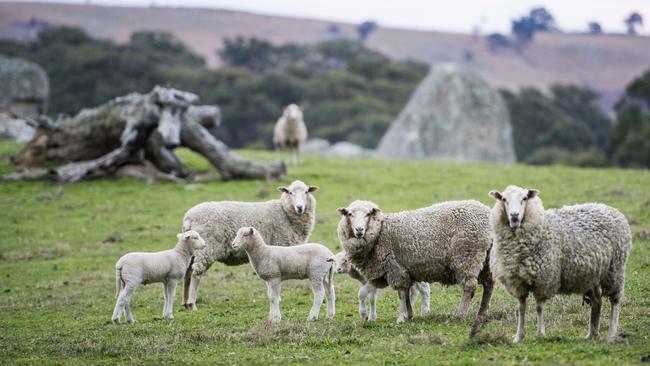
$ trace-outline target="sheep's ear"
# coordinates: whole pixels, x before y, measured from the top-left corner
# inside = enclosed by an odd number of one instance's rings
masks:
[[[252,235],[251,236],[254,234],[254,230],[252,226],[249,230],[248,235]]]
[[[306,190],[310,193],[316,192],[319,188],[318,186],[309,186],[308,190]]]
[[[375,216],[381,212],[381,210],[382,209],[378,208],[375,207],[370,210],[370,214],[371,216]]]
[[[287,193],[288,195],[289,191],[288,188],[281,186],[282,187],[278,187],[277,190],[282,193]]]
[[[184,233],[178,233],[177,235],[177,239],[180,240],[182,240],[184,236]]]
[[[489,195],[497,200],[502,200],[502,196],[500,192],[496,191],[491,191],[490,190]]]
[[[528,189],[527,198],[530,199],[531,199],[538,196],[539,194],[539,190],[535,189]]]
[[[341,208],[337,208],[337,212],[342,216],[347,216],[348,212],[347,208],[339,207]]]
[[[334,258],[333,257],[329,257],[324,261],[329,262],[333,262],[334,260]]]

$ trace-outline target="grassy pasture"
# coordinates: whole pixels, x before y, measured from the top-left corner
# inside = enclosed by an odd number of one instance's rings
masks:
[[[181,184],[153,183],[130,179],[92,181],[66,185],[61,189],[52,182],[0,182],[0,364],[265,364],[350,364],[634,364],[650,352],[650,171],[439,162],[407,162],[307,157],[303,166],[291,169],[285,182],[246,181]],[[557,297],[547,304],[547,338],[535,339],[534,306],[529,304],[527,336],[523,344],[513,345],[509,342],[515,330],[516,303],[499,284],[491,303],[490,318],[477,341],[466,340],[472,315],[465,318],[454,315],[461,288],[432,285],[432,315],[396,325],[397,293],[385,289],[378,298],[378,322],[362,323],[357,316],[357,282],[345,276],[336,276],[337,314],[334,321],[305,322],[312,298],[306,282],[290,281],[283,285],[282,302],[283,322],[277,326],[266,322],[268,304],[264,282],[256,278],[250,265],[234,267],[215,265],[201,283],[197,313],[181,309],[180,287],[175,302],[175,321],[161,320],[163,301],[160,285],[142,286],[131,301],[136,325],[112,325],[110,319],[115,299],[113,263],[128,251],[155,251],[173,247],[184,210],[199,202],[209,200],[260,200],[278,197],[274,188],[295,178],[317,186],[318,218],[312,241],[323,243],[335,251],[341,248],[336,237],[337,215],[335,209],[359,197],[377,201],[385,212],[419,207],[443,200],[474,198],[491,205],[487,192],[514,183],[539,189],[546,208],[595,200],[617,207],[630,219],[635,237],[627,272],[626,292],[620,319],[621,340],[614,344],[584,341],[589,310],[579,296]],[[12,170],[7,157],[21,146],[4,141],[0,146],[0,175]],[[183,159],[196,170],[209,171],[208,163],[188,151],[179,152]],[[245,155],[263,159],[274,159],[271,153],[243,151]],[[601,334],[607,334],[609,303],[605,303]],[[477,293],[470,313],[476,313],[481,291]]]

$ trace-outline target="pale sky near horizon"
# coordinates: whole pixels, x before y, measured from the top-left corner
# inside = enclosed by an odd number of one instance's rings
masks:
[[[650,34],[650,0],[482,0],[424,1],[420,0],[381,1],[375,0],[329,0],[325,1],[291,0],[103,0],[39,0],[47,2],[88,3],[98,5],[203,7],[246,11],[264,14],[321,19],[355,23],[370,19],[377,21],[380,25],[403,28],[471,33],[476,26],[483,33],[496,32],[509,32],[511,20],[526,13],[533,7],[545,6],[555,18],[560,29],[567,31],[585,31],[589,21],[598,21],[606,32],[625,32],[623,21],[632,11],[638,11],[646,20],[646,27],[639,28],[640,34]],[[12,0],[20,2],[31,2],[23,0]]]

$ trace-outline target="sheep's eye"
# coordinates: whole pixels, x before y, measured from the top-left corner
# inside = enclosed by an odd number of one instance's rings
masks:
[[[352,213],[348,213],[347,215],[348,217],[352,217],[353,216]]]
[[[505,204],[507,202],[506,198],[502,198],[502,200]]]
[[[528,197],[524,197],[523,200],[523,201],[527,201]]]

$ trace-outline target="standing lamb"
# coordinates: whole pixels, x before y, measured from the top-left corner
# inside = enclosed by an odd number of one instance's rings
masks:
[[[316,212],[316,201],[312,194],[319,189],[315,186],[309,186],[297,179],[288,187],[279,187],[280,199],[254,203],[230,201],[206,202],[196,205],[186,212],[183,222],[183,230],[197,230],[206,240],[207,248],[196,252],[185,278],[183,303],[186,308],[196,310],[196,298],[200,278],[215,261],[230,265],[238,265],[246,263],[248,259],[244,252],[232,250],[230,244],[241,226],[255,226],[269,245],[281,245],[286,246],[306,243],[314,227]]]
[[[250,262],[258,277],[266,281],[270,303],[269,321],[278,322],[282,319],[279,306],[280,299],[281,284],[283,280],[294,279],[309,279],[314,296],[313,304],[307,320],[312,321],[317,319],[323,302],[323,296],[327,297],[327,319],[332,319],[335,313],[335,294],[333,282],[333,266],[327,259],[333,255],[331,251],[321,244],[311,243],[287,247],[266,245],[263,238],[257,230],[251,227],[243,227],[238,232],[232,243],[232,248],[236,250],[243,248],[247,254]]]
[[[369,283],[378,288],[390,285],[398,291],[401,300],[398,323],[413,316],[409,293],[410,287],[416,282],[438,282],[444,284],[460,284],[464,291],[458,310],[461,314],[466,312],[479,282],[483,285],[484,290],[478,315],[470,333],[471,338],[477,333],[488,307],[494,283],[490,274],[488,256],[491,245],[489,229],[489,208],[477,201],[450,201],[411,211],[384,214],[375,203],[367,201],[354,201],[346,208],[338,208],[341,219],[338,226],[338,236],[352,264],[367,278]]]
[[[112,317],[113,323],[118,324],[123,313],[125,314],[128,323],[135,322],[129,307],[129,301],[134,292],[140,284],[147,284],[159,282],[163,283],[163,291],[165,302],[163,312],[163,318],[173,319],[172,309],[177,283],[184,276],[191,257],[195,250],[205,248],[206,244],[200,235],[195,230],[177,234],[178,241],[175,249],[152,253],[135,252],[126,254],[119,259],[115,267],[117,301]]]
[[[359,313],[362,320],[373,321],[377,319],[376,308],[376,298],[378,289],[369,283],[360,271],[350,263],[344,250],[327,260],[333,262],[336,272],[340,274],[347,273],[352,278],[357,280],[363,285],[359,290],[358,294],[359,302]],[[419,293],[422,298],[421,316],[425,316],[429,314],[430,300],[430,285],[426,282],[417,282],[410,288],[410,303],[414,304]],[[370,313],[368,314],[365,302],[366,298],[369,298],[370,306]]]
[[[491,255],[491,267],[496,277],[519,302],[519,312],[517,332],[513,339],[516,344],[524,338],[526,302],[529,292],[535,297],[537,314],[537,336],[544,336],[545,330],[543,311],[543,303],[557,294],[581,294],[592,307],[587,339],[599,338],[599,323],[603,296],[609,297],[611,304],[611,322],[608,335],[609,342],[615,340],[617,332],[619,304],[624,292],[624,279],[626,262],[631,248],[631,230],[626,218],[617,209],[601,204],[586,204],[570,206],[545,211],[537,190],[508,186],[503,193],[493,191],[488,194],[497,200],[491,212],[490,222],[494,243]]]
[[[276,152],[281,148],[287,148],[292,159],[292,163],[296,165],[300,163],[300,148],[307,138],[307,129],[304,120],[302,108],[295,104],[291,104],[283,109],[283,114],[276,123],[274,129],[273,142]]]

